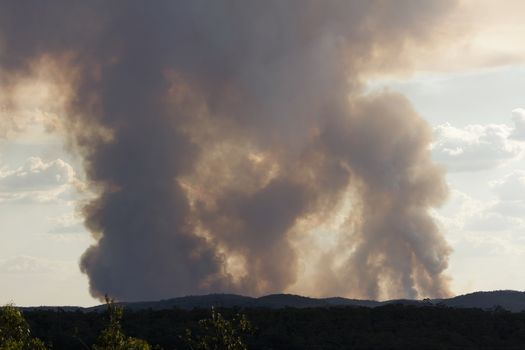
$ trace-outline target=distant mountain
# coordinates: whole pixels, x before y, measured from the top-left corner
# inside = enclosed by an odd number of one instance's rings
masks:
[[[509,311],[518,312],[525,310],[525,292],[514,291],[510,290],[502,290],[500,291],[478,292],[457,296],[452,298],[432,301],[436,303],[440,302],[447,306],[451,307],[472,308],[491,309],[497,306],[499,306]]]
[[[126,302],[120,303],[123,307],[134,310],[150,308],[154,310],[175,308],[186,309],[202,308],[221,307],[256,307],[255,303],[256,299],[249,297],[232,294],[208,294],[210,295],[192,296],[188,296],[158,301],[146,302]],[[102,305],[94,308],[102,307],[106,307]]]
[[[333,297],[331,298],[327,298],[321,299],[328,303],[329,306],[343,306],[364,307],[374,307],[382,305],[382,302],[377,301],[373,300],[365,300],[351,299],[340,297]]]
[[[373,307],[381,305],[381,302],[369,300],[357,300],[338,297],[320,299],[288,294],[275,294],[264,296],[257,298],[243,296],[232,294],[208,294],[210,295],[188,296],[158,301],[142,302],[120,302],[119,305],[132,310],[151,309],[156,310],[176,308],[185,309],[220,307],[263,308],[273,308],[275,309],[288,307],[299,308],[330,307],[342,306],[367,307]],[[105,305],[101,305],[85,309],[87,311],[96,311],[105,309]]]
[[[256,298],[231,294],[214,294],[195,296],[187,296],[158,301],[136,302],[124,302],[118,303],[128,309],[135,310],[150,309],[157,310],[177,308],[189,310],[196,308],[227,307],[256,308],[272,308],[276,309],[289,307],[298,308],[333,307],[375,307],[393,304],[398,304],[419,306],[440,305],[449,307],[493,309],[499,306],[509,311],[516,312],[525,311],[525,292],[502,290],[503,291],[476,292],[445,299],[437,299],[413,300],[405,299],[382,301],[349,299],[340,297],[324,298],[313,298],[289,294],[274,294]],[[51,307],[47,306],[26,308],[23,309],[60,309],[64,311],[105,311],[105,304],[90,308],[70,307]]]

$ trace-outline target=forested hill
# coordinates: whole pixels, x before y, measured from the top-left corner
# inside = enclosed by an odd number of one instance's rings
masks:
[[[233,320],[241,312],[253,326],[254,332],[243,336],[248,349],[301,350],[305,349],[414,350],[426,349],[430,350],[453,349],[469,350],[480,349],[525,349],[525,313],[511,313],[498,308],[486,312],[480,309],[425,305],[419,306],[391,304],[375,307],[254,308],[217,308],[226,320]],[[183,338],[189,328],[195,334],[203,334],[201,320],[210,318],[211,310],[201,309],[185,310],[174,308],[166,310],[126,310],[122,322],[122,330],[126,335],[146,341],[157,349],[171,350],[176,349],[189,349]],[[65,312],[61,310],[31,310],[23,313],[31,327],[34,336],[51,345],[53,350],[85,350],[95,344],[108,321],[106,312]]]
[[[231,294],[214,294],[198,296],[188,296],[159,301],[147,302],[121,303],[125,308],[134,310],[149,309],[157,310],[177,308],[190,310],[196,308],[226,307],[259,308],[273,308],[277,309],[286,307],[303,308],[341,306],[374,307],[392,304],[415,305],[440,305],[452,307],[491,309],[498,307],[514,312],[525,310],[525,292],[505,290],[501,291],[478,292],[462,295],[447,299],[440,299],[410,300],[406,299],[382,301],[349,299],[340,297],[326,298],[312,298],[289,294],[276,294],[255,298]],[[88,309],[89,311],[99,308],[106,308],[103,305]]]
[[[355,300],[340,298],[315,299],[292,295],[272,295],[256,298],[225,294],[183,297],[154,302],[124,303],[125,309],[121,327],[125,334],[155,345],[154,349],[188,349],[184,336],[189,330],[197,334],[208,334],[202,328],[202,320],[210,318],[211,307],[216,306],[218,311],[228,320],[233,320],[241,314],[253,325],[254,332],[246,334],[244,338],[249,349],[383,349],[525,349],[525,312],[510,312],[503,309],[515,311],[525,310],[525,293],[513,291],[496,291],[492,292],[477,292],[448,299],[434,300],[396,300],[383,302]],[[64,308],[54,307],[26,308],[24,312],[33,334],[56,350],[79,350],[89,348],[98,341],[108,321],[107,305],[91,308]]]
[[[432,303],[442,303],[447,306],[452,307],[474,308],[489,309],[499,306],[509,311],[516,312],[520,312],[525,310],[525,292],[506,290],[500,291],[478,292],[457,296],[449,299],[435,300]]]
[[[137,302],[119,303],[129,310],[143,310],[147,309],[162,310],[176,308],[188,310],[196,308],[210,309],[212,306],[228,308],[236,307],[245,308],[269,308],[278,309],[287,307],[300,308],[331,307],[343,306],[356,307],[374,307],[392,304],[397,304],[421,306],[438,305],[451,307],[492,309],[499,307],[514,312],[525,310],[525,292],[505,290],[501,291],[478,292],[462,295],[447,299],[406,300],[408,299],[381,301],[348,299],[340,297],[326,298],[312,298],[288,294],[274,294],[256,298],[231,294],[215,294],[196,296],[189,296],[157,301]],[[64,311],[88,311],[105,310],[105,304],[89,308],[67,307],[59,307]],[[53,309],[58,307],[41,307]]]

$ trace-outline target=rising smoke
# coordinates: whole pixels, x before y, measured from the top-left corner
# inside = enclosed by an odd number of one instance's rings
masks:
[[[449,294],[444,274],[450,250],[428,211],[443,202],[447,192],[442,173],[432,162],[429,150],[430,130],[404,97],[389,91],[365,95],[362,83],[368,75],[402,68],[410,48],[433,41],[435,30],[454,5],[448,1],[382,0],[314,1],[90,1],[2,1],[0,5],[0,82],[7,88],[13,77],[23,75],[35,61],[47,57],[59,63],[73,93],[64,106],[63,125],[71,149],[83,156],[86,176],[97,197],[83,207],[85,224],[98,241],[81,256],[80,269],[89,276],[91,293],[98,298],[107,293],[123,300],[155,299],[216,291],[258,294],[286,291],[298,281],[305,262],[313,269],[310,284],[321,295],[335,294],[367,298],[441,296]],[[337,244],[323,250],[322,258],[309,260],[294,240],[306,240],[311,247],[322,240],[323,231],[315,230],[338,212],[345,218],[336,230]]]

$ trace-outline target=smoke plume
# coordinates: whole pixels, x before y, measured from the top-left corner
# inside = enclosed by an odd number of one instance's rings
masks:
[[[403,96],[388,91],[366,95],[362,85],[368,75],[405,68],[411,48],[428,44],[435,40],[435,31],[454,5],[448,1],[377,0],[319,1],[104,1],[3,1],[0,5],[0,82],[7,88],[13,76],[24,76],[35,61],[48,57],[61,67],[60,79],[69,81],[70,98],[64,103],[63,126],[70,148],[82,155],[89,186],[98,195],[83,208],[86,226],[97,240],[81,257],[80,268],[89,278],[92,296],[100,297],[106,293],[123,300],[160,299],[179,295],[224,291],[257,295],[290,290],[301,278],[310,278],[309,285],[321,295],[335,294],[367,298],[441,296],[449,293],[444,273],[450,251],[428,211],[443,202],[447,192],[442,173],[432,162],[429,150],[431,131]],[[305,256],[304,246],[314,250],[325,232],[318,229],[336,215],[345,217],[335,229],[336,244],[322,248],[318,258]],[[303,277],[305,263],[313,273]]]

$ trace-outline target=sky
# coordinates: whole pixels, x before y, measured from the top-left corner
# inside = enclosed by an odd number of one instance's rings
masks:
[[[432,140],[429,146],[433,161],[444,170],[449,193],[443,205],[428,209],[452,250],[445,273],[450,280],[450,288],[455,295],[476,291],[504,289],[525,290],[525,188],[524,152],[525,148],[525,52],[522,42],[525,26],[516,14],[525,12],[524,2],[509,0],[501,2],[486,1],[462,1],[438,29],[441,33],[434,48],[416,50],[405,68],[367,75],[364,82],[367,93],[398,92],[407,97],[415,111],[431,126]],[[54,117],[68,112],[57,110],[55,85],[49,83],[49,65],[37,68],[28,78],[19,80],[14,93],[15,106],[0,103],[0,118],[21,114],[20,122],[0,137],[0,252],[0,304],[14,302],[18,305],[92,305],[100,303],[90,293],[88,276],[79,269],[80,257],[96,240],[84,226],[83,206],[95,196],[84,169],[82,157],[53,125]],[[285,292],[317,296],[316,291],[299,280],[286,286]]]

